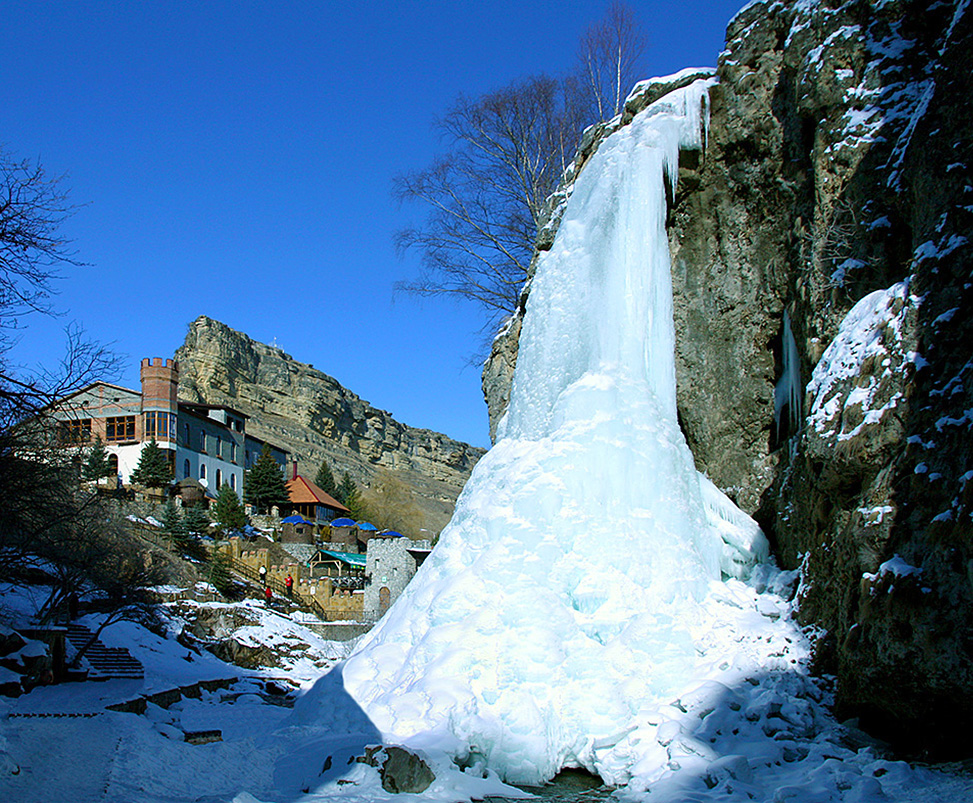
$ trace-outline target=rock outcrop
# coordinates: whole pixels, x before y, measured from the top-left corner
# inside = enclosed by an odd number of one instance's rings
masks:
[[[337,380],[273,347],[257,342],[219,322],[203,316],[191,323],[184,345],[175,353],[180,365],[180,398],[189,401],[228,405],[250,416],[247,432],[285,448],[298,460],[302,474],[314,476],[323,459],[327,459],[337,478],[346,470],[361,489],[369,486],[377,470],[384,468],[410,488],[424,520],[423,528],[436,532],[451,518],[454,502],[483,450],[428,430],[408,427],[343,387]]]
[[[973,13],[964,2],[853,1],[784,3],[757,0],[731,20],[710,98],[711,120],[705,152],[683,154],[668,221],[676,312],[678,414],[699,468],[763,524],[784,566],[802,569],[801,615],[822,632],[817,651],[821,670],[838,674],[837,707],[907,750],[943,755],[968,742],[957,734],[973,711],[973,368],[971,237],[973,214],[970,71],[963,61],[973,45]],[[506,408],[522,314],[529,303],[529,284],[519,310],[495,341],[483,378],[493,428]],[[592,133],[588,151],[653,97],[644,90],[632,98],[624,116]],[[556,212],[538,247],[550,247]]]

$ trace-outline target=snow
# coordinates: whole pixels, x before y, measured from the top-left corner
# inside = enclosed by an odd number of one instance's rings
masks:
[[[813,399],[808,419],[817,432],[823,435],[834,434],[840,442],[856,437],[868,425],[878,423],[886,413],[895,408],[903,398],[898,391],[886,398],[882,396],[883,378],[890,376],[899,368],[893,368],[893,362],[916,362],[920,355],[902,350],[902,330],[906,316],[918,307],[919,298],[910,293],[907,282],[900,282],[885,290],[874,291],[858,301],[841,322],[838,333],[815,367],[806,391]],[[861,422],[847,431],[840,430],[845,411],[857,406],[861,413]],[[867,377],[861,374],[867,359],[880,368]],[[842,391],[850,379],[859,383],[843,397]]]
[[[234,608],[251,622],[232,634],[244,644],[288,648],[281,667],[245,671],[183,647],[172,637],[182,628],[176,603],[165,636],[126,622],[103,631],[108,646],[126,646],[145,666],[145,680],[47,686],[15,700],[0,699],[0,786],[18,802],[78,800],[289,802],[451,801],[523,795],[503,782],[537,783],[570,766],[586,768],[616,786],[619,801],[962,801],[973,797],[973,778],[918,769],[883,757],[882,749],[854,726],[832,719],[830,682],[810,676],[813,636],[794,620],[798,572],[780,572],[767,558],[767,542],[753,521],[696,469],[676,419],[669,257],[664,227],[666,179],[674,183],[679,149],[702,146],[710,79],[665,96],[604,142],[577,179],[554,245],[539,263],[526,313],[511,401],[497,444],[478,464],[439,543],[399,600],[352,653],[254,601]],[[907,311],[919,303],[903,283],[867,296],[849,313],[811,377],[812,422],[827,427],[842,406],[834,390],[871,356],[886,371]],[[354,761],[367,744],[404,744],[430,762],[437,779],[422,796],[388,794],[374,769]],[[235,679],[230,692],[206,692],[138,715],[107,711],[106,705],[215,678]],[[888,408],[860,385],[850,401],[874,419]],[[265,683],[271,679],[293,689],[294,709],[269,703]],[[896,555],[873,576],[906,577],[920,572]],[[224,740],[199,746],[182,741],[185,731],[220,729]],[[859,511],[873,523],[892,511],[870,507]]]
[[[897,553],[892,558],[884,562],[880,565],[877,573],[864,573],[862,577],[872,582],[886,575],[891,575],[897,578],[902,578],[921,574],[921,569],[910,565],[902,558]]]

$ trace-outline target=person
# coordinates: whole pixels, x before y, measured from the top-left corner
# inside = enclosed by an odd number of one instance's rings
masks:
[[[294,582],[291,574],[289,572],[285,579],[285,586],[287,595],[290,599],[293,595],[293,584]]]
[[[265,600],[268,605],[272,602],[273,594],[271,587],[266,585],[265,590]]]
[[[259,568],[258,572],[260,581],[262,584],[266,585],[267,570],[266,566],[262,564]]]

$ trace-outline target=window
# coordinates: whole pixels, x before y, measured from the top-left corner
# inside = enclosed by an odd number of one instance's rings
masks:
[[[237,446],[236,442],[231,440],[229,443],[229,460],[235,463],[237,458],[236,451],[237,453]]]
[[[205,454],[206,451],[206,435],[205,431],[200,430],[200,451]]]
[[[189,423],[183,423],[183,444],[187,447],[191,446],[190,433],[190,427]]]
[[[233,491],[237,491],[236,484],[236,475],[233,473],[231,473],[230,478],[230,486]]]
[[[218,458],[222,459],[222,438],[217,435],[216,440],[215,453]]]
[[[222,486],[222,471],[218,468],[216,472],[216,486],[215,486],[218,491]]]
[[[74,419],[61,422],[61,442],[68,444],[80,444],[89,442],[91,437],[91,418],[84,419]]]
[[[112,417],[106,418],[106,442],[135,441],[135,415],[130,416]]]
[[[190,463],[189,459],[184,459],[183,474],[184,478],[189,478],[191,473]]]
[[[206,468],[205,464],[201,463],[199,469],[199,476],[200,480],[206,480]]]
[[[173,413],[151,411],[145,413],[145,424],[144,437],[149,438],[155,437],[158,440],[170,440],[174,438],[176,434],[176,417]]]

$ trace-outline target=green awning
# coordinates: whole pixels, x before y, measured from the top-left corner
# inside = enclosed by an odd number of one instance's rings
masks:
[[[341,552],[329,550],[321,550],[321,554],[330,556],[351,566],[358,568],[366,568],[366,558],[365,554]]]

